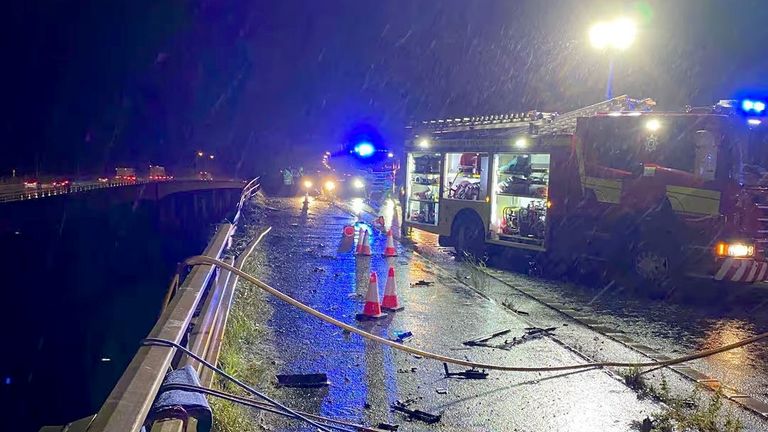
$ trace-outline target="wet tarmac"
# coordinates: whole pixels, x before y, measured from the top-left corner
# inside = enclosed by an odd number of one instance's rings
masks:
[[[637,395],[606,370],[590,370],[574,373],[507,373],[491,371],[487,380],[446,379],[442,364],[398,351],[352,336],[271,298],[273,312],[268,319],[271,334],[267,351],[275,353],[274,373],[327,373],[331,386],[319,389],[276,388],[272,382],[261,387],[293,408],[375,426],[380,422],[402,425],[399,430],[479,431],[623,431],[662,408],[655,402],[637,399]],[[303,214],[300,199],[269,199],[264,222],[275,227],[257,252],[256,274],[283,291],[325,313],[379,335],[391,338],[396,331],[410,331],[415,336],[405,344],[445,355],[482,362],[526,366],[564,365],[585,362],[576,349],[550,337],[533,338],[508,350],[462,346],[462,341],[503,329],[511,329],[508,338],[522,335],[531,324],[530,317],[518,315],[473,289],[461,280],[465,274],[398,245],[399,256],[388,260],[381,256],[386,238],[377,233],[372,236],[373,257],[361,260],[350,253],[336,254],[343,225],[356,223],[356,218],[327,203],[314,200]],[[389,264],[396,268],[400,300],[406,308],[379,321],[357,323],[354,315],[363,309],[363,297],[356,294],[356,280],[370,268],[379,274],[381,297]],[[441,421],[431,426],[419,421],[408,422],[402,414],[391,412],[389,406],[397,401],[410,401],[410,408],[443,415]],[[265,426],[274,430],[313,430],[310,426],[267,416]],[[571,327],[560,318],[557,333]],[[430,282],[425,285],[413,285],[420,281]]]

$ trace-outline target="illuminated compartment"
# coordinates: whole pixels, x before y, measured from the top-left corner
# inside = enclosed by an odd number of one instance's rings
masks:
[[[453,199],[479,201],[484,201],[487,195],[488,163],[489,158],[487,154],[468,152],[463,153],[447,153],[445,160],[445,172],[443,194],[443,198]]]
[[[550,155],[543,153],[503,153],[494,156],[494,164],[492,198],[491,238],[498,240],[539,245],[543,245],[546,235],[546,225],[550,163]]]
[[[407,193],[406,218],[409,222],[433,225],[437,224],[439,207],[438,203],[441,180],[441,154],[429,153],[409,153],[407,164],[406,195]]]

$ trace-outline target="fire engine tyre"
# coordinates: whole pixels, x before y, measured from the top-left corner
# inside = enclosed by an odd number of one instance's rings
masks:
[[[452,229],[452,233],[453,243],[457,253],[457,256],[461,259],[467,254],[479,259],[483,258],[486,252],[485,236],[484,225],[481,219],[475,213],[465,212],[458,215],[453,224]]]
[[[630,267],[632,280],[629,284],[631,288],[640,293],[656,299],[668,296],[674,288],[678,276],[679,252],[675,250],[674,244],[665,244],[661,242],[645,241],[638,244],[631,255]]]

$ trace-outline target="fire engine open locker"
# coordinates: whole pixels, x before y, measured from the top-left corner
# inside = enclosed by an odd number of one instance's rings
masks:
[[[651,100],[634,100],[624,96],[561,115],[537,112],[425,122],[412,128],[412,138],[406,143],[405,198],[404,226],[438,234],[441,244],[455,246],[460,253],[483,254],[493,245],[515,249],[562,270],[591,265],[613,269],[617,277],[628,275],[645,284],[660,284],[679,274],[732,282],[760,282],[768,276],[768,264],[764,257],[768,227],[768,199],[766,188],[747,187],[743,182],[748,155],[745,150],[746,122],[722,111],[722,107],[679,113],[653,113]]]

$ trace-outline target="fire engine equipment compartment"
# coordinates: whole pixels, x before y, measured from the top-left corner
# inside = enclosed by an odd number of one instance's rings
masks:
[[[408,200],[406,218],[410,222],[432,225],[437,224],[441,178],[441,154],[425,153],[409,153],[407,163],[406,195]]]
[[[443,197],[450,199],[480,201],[484,201],[487,195],[488,173],[488,164],[489,158],[488,154],[474,153],[446,153],[446,174],[444,178],[444,187]]]
[[[495,169],[492,185],[492,216],[490,228],[490,238],[497,240],[539,245],[543,245],[546,233],[546,220],[548,204],[548,194],[550,167],[550,153],[499,153],[494,155],[494,165]]]

